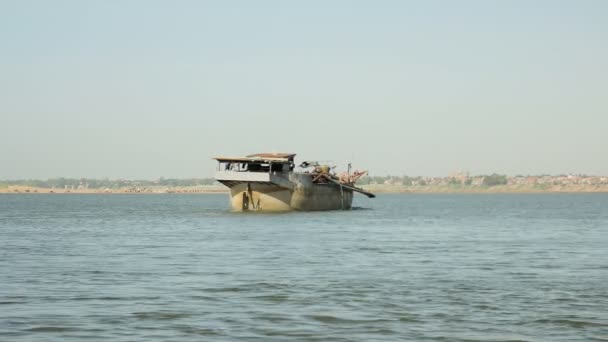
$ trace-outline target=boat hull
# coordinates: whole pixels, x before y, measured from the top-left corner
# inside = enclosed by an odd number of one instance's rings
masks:
[[[249,183],[242,183],[235,185],[230,188],[230,200],[232,210],[237,211],[288,211],[292,210],[290,205],[291,201],[292,191],[278,186],[262,183],[251,182]]]
[[[336,184],[328,183],[317,184],[312,182],[312,176],[305,174],[293,174],[290,180],[293,186],[287,187],[272,183],[251,181],[245,182],[230,182],[230,199],[232,211],[261,211],[276,212],[296,210],[301,211],[347,210],[352,208],[353,192]]]

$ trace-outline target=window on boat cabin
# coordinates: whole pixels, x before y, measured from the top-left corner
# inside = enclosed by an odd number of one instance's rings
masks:
[[[226,171],[240,171],[241,169],[241,164],[233,162],[225,162],[227,163],[223,163],[225,172]]]
[[[255,163],[247,163],[247,168],[246,166],[247,171],[255,172],[259,172],[261,168],[261,164]]]
[[[247,164],[247,168],[246,170],[250,172],[268,172],[269,170],[269,164],[255,163],[249,163]]]
[[[245,172],[288,172],[292,170],[292,165],[285,163],[274,163],[272,164],[260,162],[250,162],[246,163],[232,163],[232,166],[226,166],[226,170],[238,171]]]
[[[288,172],[290,171],[290,167],[289,164],[283,163],[273,163],[275,164],[271,164],[271,172]]]
[[[218,169],[218,170],[231,171],[241,172],[244,171],[248,171],[248,165],[250,165],[246,163],[230,162],[223,162],[219,164]]]

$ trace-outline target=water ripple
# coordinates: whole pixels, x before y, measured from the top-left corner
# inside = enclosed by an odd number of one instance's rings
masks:
[[[56,196],[0,195],[0,341],[81,341],[93,339],[116,341],[346,341],[608,341],[608,248],[608,194],[572,195],[384,195],[349,212],[293,213],[274,215],[239,214],[228,211],[225,195],[95,196]]]

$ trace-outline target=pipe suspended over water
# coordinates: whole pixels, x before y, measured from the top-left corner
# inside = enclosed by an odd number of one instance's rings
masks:
[[[365,195],[370,198],[374,198],[376,197],[374,193],[369,192],[357,187],[341,183],[337,180],[334,179],[329,176],[325,176],[324,178],[331,182],[336,184],[346,189],[348,189]]]

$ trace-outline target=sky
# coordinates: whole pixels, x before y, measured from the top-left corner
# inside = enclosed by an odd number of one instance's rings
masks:
[[[261,152],[296,152],[299,160],[327,160],[343,169],[349,161],[357,169],[368,169],[371,175],[443,176],[461,170],[476,174],[608,174],[608,1],[298,1],[93,1],[0,0],[0,179],[72,177],[150,179],[162,178],[211,177],[216,167],[213,156],[238,156]]]

